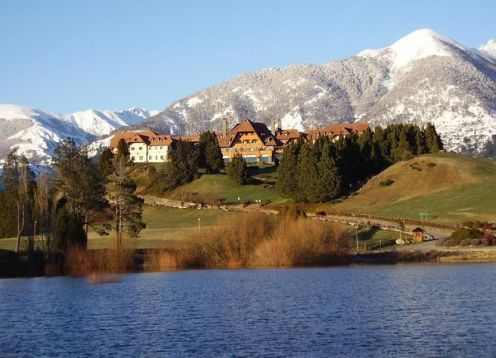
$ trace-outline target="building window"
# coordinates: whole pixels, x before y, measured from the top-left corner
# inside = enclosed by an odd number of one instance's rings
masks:
[[[135,148],[133,147],[131,147],[131,150],[135,150]]]
[[[131,160],[134,161],[135,159],[134,155],[133,157],[132,155]]]
[[[160,145],[160,149],[163,149],[162,145],[161,147]]]
[[[141,156],[140,155],[139,160],[143,160],[143,156]]]
[[[160,159],[162,159],[163,161],[164,157],[163,154],[162,156],[161,154]]]
[[[154,158],[151,156],[149,156],[149,160],[152,160]]]
[[[139,150],[142,150],[142,147],[139,147]]]

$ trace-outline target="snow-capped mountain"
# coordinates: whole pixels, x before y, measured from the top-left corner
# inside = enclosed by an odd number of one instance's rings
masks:
[[[68,114],[61,114],[10,104],[0,104],[0,159],[4,159],[9,151],[16,148],[20,154],[24,154],[35,163],[43,164],[50,160],[53,150],[60,141],[68,137],[74,138],[80,145],[93,141],[102,136],[106,136],[116,129],[125,126],[137,124],[157,113],[157,111],[147,111],[140,108],[132,108],[128,110],[118,111],[102,110],[104,111],[90,110]]]
[[[492,40],[478,49],[468,48],[454,40],[428,29],[422,29],[409,34],[386,48],[362,51],[357,56],[321,65],[295,65],[279,69],[266,69],[246,74],[196,93],[173,103],[161,113],[146,120],[145,125],[158,130],[192,133],[210,129],[221,129],[221,118],[226,117],[232,126],[241,117],[247,116],[269,124],[272,118],[282,118],[282,126],[305,129],[337,122],[365,120],[374,125],[384,125],[395,122],[410,122],[420,124],[431,122],[435,124],[449,150],[470,153],[484,153],[487,143],[493,141],[496,149],[496,41]]]

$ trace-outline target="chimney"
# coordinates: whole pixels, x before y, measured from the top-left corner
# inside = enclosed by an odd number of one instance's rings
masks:
[[[227,118],[223,118],[222,121],[222,134],[225,138],[227,135]]]
[[[271,121],[271,131],[275,134],[277,130],[276,126],[276,122],[275,118],[272,118]]]

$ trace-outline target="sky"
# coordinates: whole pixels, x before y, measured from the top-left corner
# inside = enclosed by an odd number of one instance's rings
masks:
[[[364,49],[385,47],[418,28],[429,28],[452,38],[469,47],[476,47],[496,36],[496,1],[418,0],[414,1],[386,0],[365,1],[287,0],[141,0],[0,0],[0,103],[11,103],[64,113],[91,108],[104,109],[123,109],[135,106],[161,110],[174,101],[243,73],[269,67],[281,67],[298,63],[320,64],[354,55]]]

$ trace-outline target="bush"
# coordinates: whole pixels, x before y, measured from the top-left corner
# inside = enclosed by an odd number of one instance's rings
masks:
[[[226,167],[226,174],[233,180],[239,184],[243,185],[246,183],[248,176],[248,172],[246,163],[241,155],[235,155]]]
[[[432,168],[436,166],[437,164],[432,162],[428,162],[427,165],[429,168]]]
[[[448,247],[452,247],[457,245],[457,242],[455,240],[451,239],[446,239],[443,244],[443,246]]]
[[[303,209],[299,206],[294,204],[290,204],[286,206],[285,206],[280,209],[279,208],[279,213],[280,217],[290,218],[295,219],[302,217],[305,218],[306,214]]]
[[[389,186],[393,184],[394,182],[394,180],[390,179],[386,179],[388,180],[382,181],[379,183],[381,187],[382,186]]]
[[[481,244],[481,240],[477,239],[474,239],[470,240],[471,244],[470,245],[475,247],[480,245]]]
[[[467,239],[463,240],[459,243],[459,246],[461,246],[465,247],[470,245],[471,244],[471,240]]]
[[[449,239],[445,238],[444,238],[437,240],[435,244],[437,246],[445,246],[444,243]]]
[[[450,238],[456,242],[456,244],[458,244],[464,240],[467,239],[472,240],[479,239],[482,237],[483,233],[480,231],[476,229],[472,228],[463,228],[457,230],[452,234]]]

